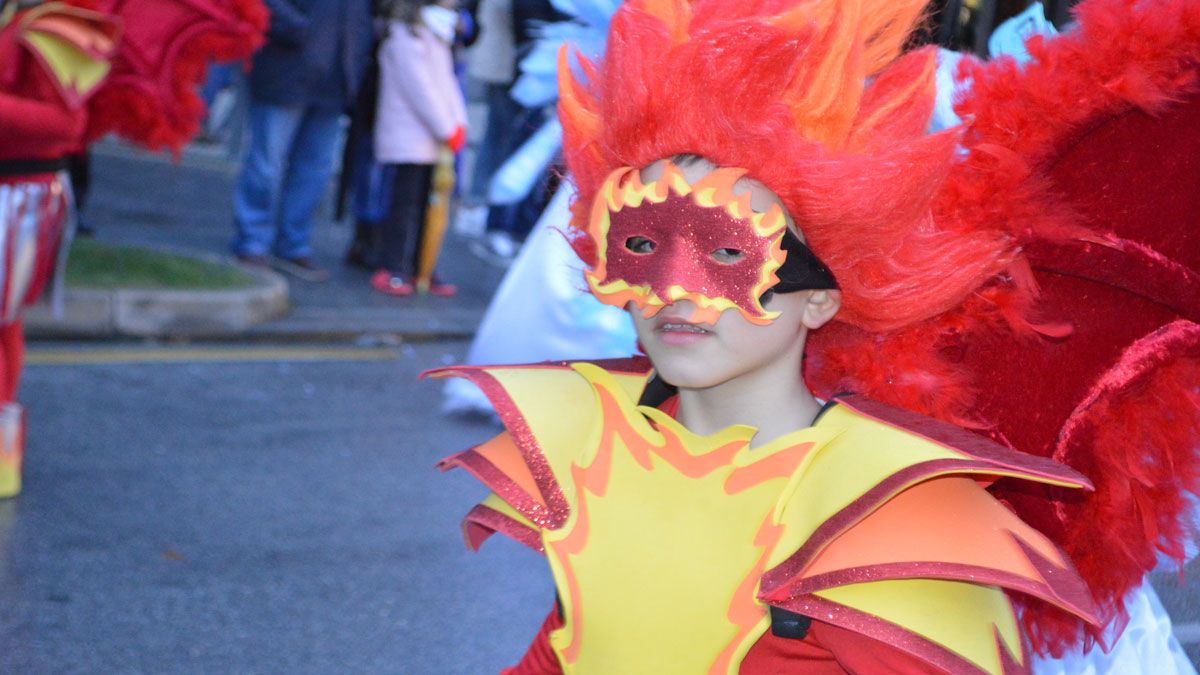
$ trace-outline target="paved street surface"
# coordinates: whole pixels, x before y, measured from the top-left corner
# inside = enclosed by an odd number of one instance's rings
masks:
[[[498,428],[484,420],[449,419],[438,414],[438,385],[414,380],[419,370],[460,360],[466,345],[427,343],[394,347],[229,345],[166,347],[130,345],[41,345],[32,350],[22,393],[29,419],[26,492],[0,506],[0,673],[493,673],[518,657],[550,605],[553,592],[541,557],[497,536],[476,555],[464,549],[457,521],[484,491],[462,471],[443,475],[431,467],[437,458],[491,436]],[[1200,568],[1186,570],[1192,585],[1181,588],[1174,574],[1159,575],[1158,586],[1194,659],[1199,638]]]
[[[418,371],[461,359],[464,343],[375,348],[189,347],[185,350],[97,345],[54,345],[52,352],[32,350],[22,392],[29,419],[25,493],[0,505],[0,673],[493,673],[519,656],[553,600],[546,566],[539,556],[499,536],[471,554],[459,538],[458,520],[484,492],[464,471],[441,474],[432,467],[438,458],[496,434],[491,422],[447,419],[438,414],[439,385],[415,380]]]

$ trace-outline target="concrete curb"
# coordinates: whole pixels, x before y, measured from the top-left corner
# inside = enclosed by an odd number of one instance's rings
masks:
[[[26,336],[36,339],[107,339],[124,337],[164,338],[220,337],[244,333],[254,326],[282,316],[289,311],[288,284],[282,276],[270,270],[243,268],[257,283],[247,288],[220,290],[86,289],[68,287],[63,291],[63,311],[57,316],[46,302],[27,308],[23,314]],[[223,264],[229,264],[227,260],[191,252],[169,251]]]

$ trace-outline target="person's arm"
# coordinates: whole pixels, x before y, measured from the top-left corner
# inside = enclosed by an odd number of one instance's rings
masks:
[[[945,670],[898,648],[849,630],[813,620],[812,627],[813,639],[830,652],[841,667],[851,675],[947,675]]]
[[[78,115],[67,110],[60,104],[33,100],[0,92],[0,137],[19,139],[22,145],[30,147],[60,144],[79,135],[82,129]]]
[[[500,675],[562,675],[563,671],[550,645],[549,634],[560,627],[563,623],[556,604],[542,625],[525,654],[519,663],[512,667],[502,670]]]
[[[270,19],[267,38],[295,47],[302,46],[308,37],[310,28],[310,21],[308,17],[287,0],[263,0],[270,13]]]
[[[392,33],[385,42],[381,54],[381,69],[385,76],[392,78],[396,87],[421,122],[437,140],[447,142],[453,138],[460,126],[453,111],[447,104],[444,87],[457,87],[457,82],[438,83],[434,67],[437,61],[426,50],[422,37],[412,34],[407,27],[394,23],[391,29]]]

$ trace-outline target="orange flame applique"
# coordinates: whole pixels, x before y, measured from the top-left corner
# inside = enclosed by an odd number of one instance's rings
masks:
[[[756,597],[761,576],[785,528],[776,522],[776,506],[788,480],[815,445],[801,431],[751,451],[749,443],[756,430],[736,425],[709,436],[696,436],[659,410],[637,407],[602,369],[578,363],[574,368],[592,384],[602,414],[585,452],[570,470],[570,485],[565,486],[572,513],[563,528],[545,533],[546,552],[562,595],[565,626],[550,637],[566,672],[704,672],[724,675],[736,673],[744,655],[769,626],[768,613]]]

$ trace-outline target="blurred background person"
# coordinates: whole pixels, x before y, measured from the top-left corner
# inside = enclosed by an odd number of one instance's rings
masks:
[[[370,55],[372,43],[370,0],[266,0],[272,14],[267,45],[255,55],[250,76],[250,125],[249,146],[235,190],[233,252],[241,262],[254,265],[271,264],[303,280],[324,281],[329,275],[312,260],[311,237],[315,211],[329,183],[340,132],[342,111],[354,100]]]
[[[482,0],[478,3],[477,16],[479,36],[467,55],[467,75],[481,85],[487,113],[484,135],[477,147],[470,179],[466,184],[455,228],[462,234],[478,235],[483,232],[487,217],[487,189],[492,175],[508,155],[516,146],[512,139],[512,122],[521,108],[508,94],[517,74],[511,0]]]
[[[366,72],[355,101],[348,111],[350,123],[342,157],[340,181],[335,219],[341,220],[347,210],[351,210],[354,223],[354,232],[344,258],[345,265],[375,271],[380,265],[380,223],[390,207],[390,183],[384,180],[384,167],[376,160],[374,152],[374,130],[379,94],[379,72],[378,50],[387,31],[390,2],[377,0],[373,5],[372,45]]]
[[[380,70],[378,107],[375,124],[374,145],[376,159],[384,165],[384,180],[391,183],[390,206],[382,222],[380,268],[371,278],[372,287],[383,294],[405,296],[415,293],[413,281],[417,272],[435,167],[444,146],[457,153],[465,142],[467,118],[465,100],[454,72],[453,47],[459,21],[456,0],[395,0],[390,5],[390,21],[379,55]],[[431,295],[452,296],[458,289],[434,275],[427,289]]]
[[[471,251],[490,261],[506,265],[513,259],[548,201],[550,185],[546,174],[523,200],[508,204],[498,204],[490,199],[486,220],[486,226],[483,238],[473,243]],[[496,153],[492,157],[486,184],[479,189],[487,190],[497,169],[543,125],[547,117],[547,111],[541,107],[525,107],[511,97],[511,88],[515,80],[515,72],[505,91],[504,105],[510,106],[507,129],[501,131],[500,144],[488,148],[486,139],[484,152]],[[515,59],[518,63],[532,49],[538,27],[566,19],[566,15],[558,11],[549,0],[511,0],[511,24]],[[481,178],[481,174],[477,171],[474,177]],[[489,108],[489,133],[491,125]]]
[[[379,89],[379,71],[378,54],[379,46],[387,31],[390,3],[386,0],[374,2],[374,44],[369,65],[356,101],[349,111],[350,124],[344,149],[335,220],[342,220],[349,206],[353,209],[354,231],[344,259],[346,265],[374,271],[381,267],[381,223],[391,205],[391,185],[384,175],[384,166],[376,158],[374,152],[374,131]],[[465,81],[467,76],[464,59],[459,58],[462,48],[472,45],[478,35],[477,24],[474,14],[477,1],[460,2],[454,49],[455,74],[460,88],[466,98]],[[462,152],[455,155],[455,174],[461,174]],[[456,181],[455,188],[462,183]]]

